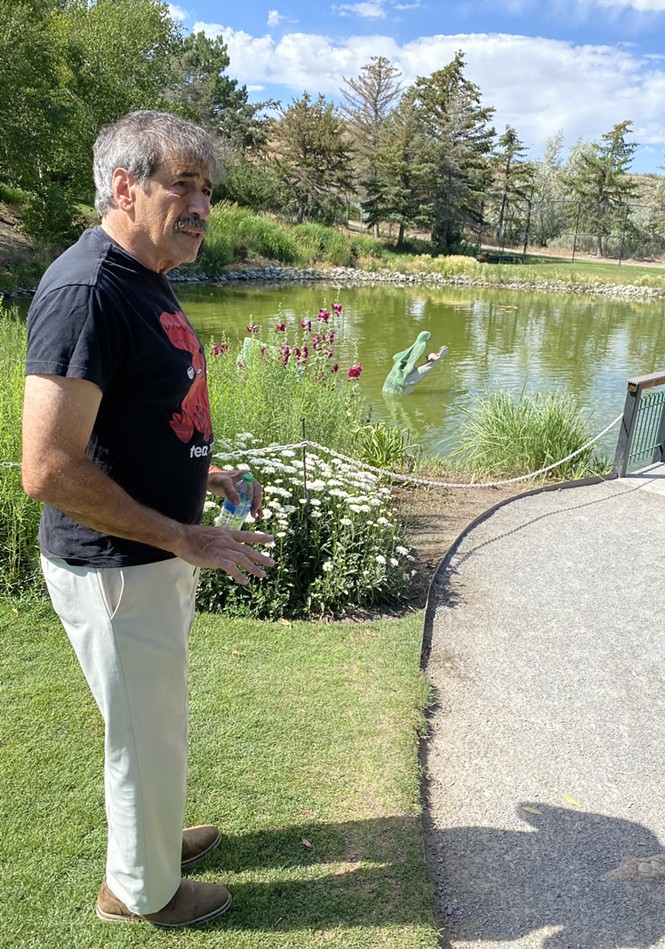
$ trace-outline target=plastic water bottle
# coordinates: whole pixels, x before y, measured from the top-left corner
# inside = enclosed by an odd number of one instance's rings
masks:
[[[217,526],[224,526],[232,530],[240,530],[251,508],[253,497],[253,488],[254,478],[250,472],[245,472],[236,488],[239,498],[238,503],[234,505],[228,498],[224,499],[220,514],[216,520]]]

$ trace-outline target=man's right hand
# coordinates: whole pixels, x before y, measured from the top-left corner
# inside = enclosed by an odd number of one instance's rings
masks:
[[[238,583],[244,586],[248,581],[247,573],[262,579],[267,575],[264,569],[274,566],[274,561],[266,554],[255,550],[248,544],[270,544],[273,540],[272,535],[244,530],[231,530],[225,527],[205,527],[194,525],[183,525],[181,537],[171,549],[180,558],[196,566],[224,570]]]

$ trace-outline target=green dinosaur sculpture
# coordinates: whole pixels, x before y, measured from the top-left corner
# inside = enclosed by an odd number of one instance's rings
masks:
[[[413,345],[408,349],[394,355],[393,360],[393,366],[383,385],[383,393],[403,393],[423,379],[448,351],[448,347],[441,347],[438,352],[430,353],[425,364],[418,368],[417,363],[425,351],[427,341],[431,338],[431,333],[423,330],[418,336]]]

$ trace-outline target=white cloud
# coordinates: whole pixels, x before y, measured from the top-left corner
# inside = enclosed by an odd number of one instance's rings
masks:
[[[600,6],[622,8],[629,8],[641,12],[665,12],[665,0],[595,0]]]
[[[272,9],[268,11],[267,25],[271,28],[278,26],[282,22],[288,18],[281,14],[276,9]]]
[[[569,146],[578,138],[594,140],[617,123],[628,118],[634,122],[635,141],[665,150],[665,67],[661,61],[639,56],[632,48],[596,45],[579,45],[557,40],[502,34],[467,34],[424,36],[402,45],[388,35],[352,36],[336,41],[322,35],[291,32],[276,40],[269,35],[255,36],[226,27],[198,22],[193,30],[203,30],[211,37],[222,33],[231,59],[229,74],[248,86],[262,86],[270,95],[270,85],[285,87],[298,96],[305,90],[339,101],[343,78],[356,76],[373,56],[386,56],[401,72],[407,86],[419,76],[426,76],[450,63],[458,49],[463,51],[466,63],[465,76],[480,87],[484,105],[495,107],[494,125],[500,133],[508,123],[514,127],[534,158],[539,157],[547,140],[561,128]]]
[[[168,4],[169,17],[174,20],[178,22],[182,22],[188,18],[189,14],[182,7],[172,4]]]
[[[382,0],[378,0],[378,2],[367,2],[353,3],[333,5],[331,9],[340,16],[355,16],[361,18],[384,18],[386,14]]]

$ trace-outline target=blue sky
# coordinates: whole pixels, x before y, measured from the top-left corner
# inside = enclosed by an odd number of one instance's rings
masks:
[[[400,69],[405,85],[446,65],[461,48],[467,63],[465,75],[480,87],[484,105],[495,107],[494,125],[499,133],[510,123],[528,148],[530,157],[538,160],[549,137],[563,131],[566,151],[576,140],[594,141],[623,119],[633,120],[633,140],[639,144],[632,170],[663,173],[665,162],[665,0],[372,0],[330,3],[324,0],[229,3],[224,0],[184,0],[170,9],[186,30],[204,30],[210,37],[222,35],[231,59],[228,74],[247,86],[253,99],[276,98],[286,105],[307,90],[339,103],[344,78],[357,76],[373,55],[384,55]]]

